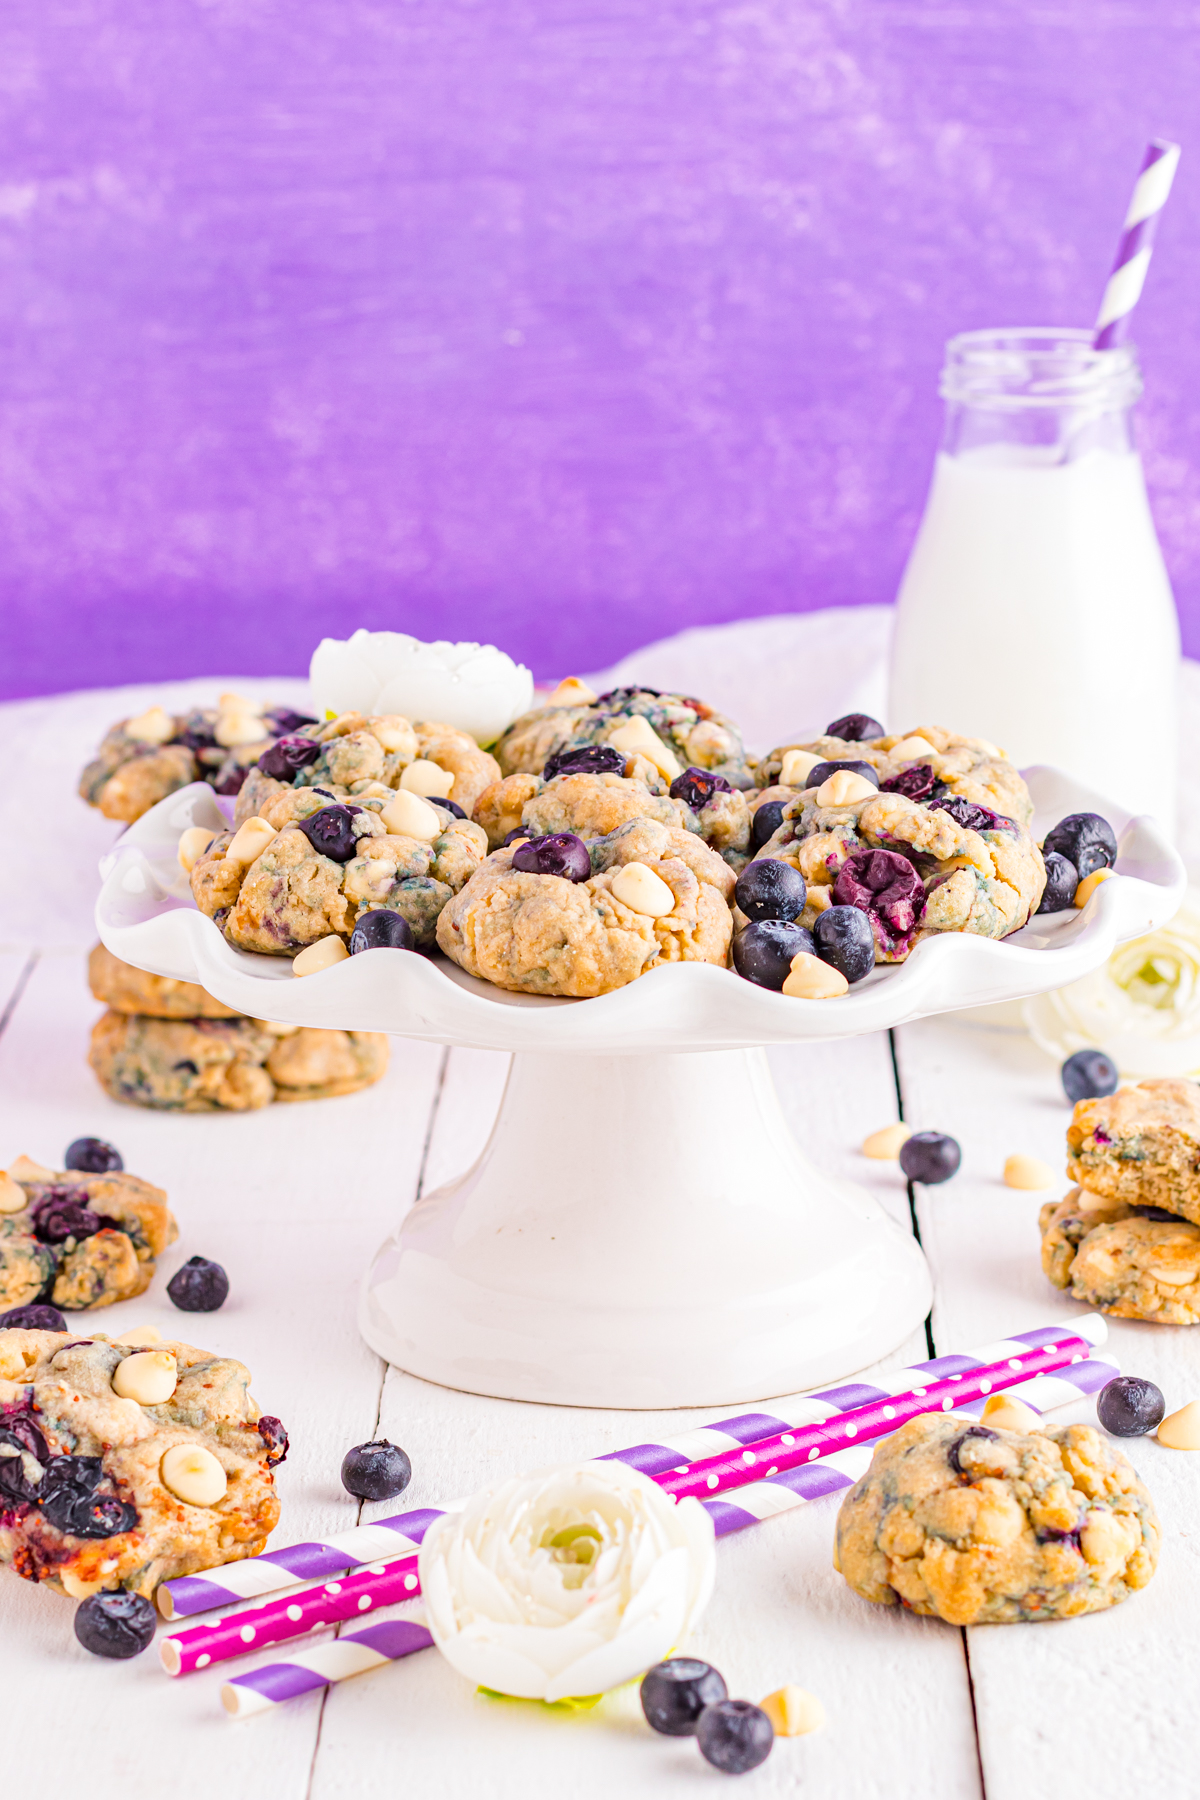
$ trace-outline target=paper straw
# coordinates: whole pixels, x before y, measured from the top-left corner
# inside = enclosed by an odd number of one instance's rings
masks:
[[[1094,347],[1101,350],[1115,347],[1124,341],[1132,314],[1143,289],[1161,213],[1169,195],[1180,156],[1180,146],[1163,139],[1153,139],[1148,146],[1125,219],[1114,263],[1101,302],[1095,328]]]
[[[296,1655],[286,1662],[270,1664],[221,1685],[221,1701],[227,1712],[234,1717],[248,1716],[304,1694],[367,1671],[432,1645],[433,1640],[428,1631],[413,1621],[381,1621],[364,1629]]]
[[[264,1552],[258,1556],[160,1584],[155,1598],[166,1619],[179,1619],[279,1591],[302,1582],[324,1580],[347,1569],[417,1550],[429,1525],[445,1511],[462,1508],[464,1499],[390,1516],[323,1538]],[[744,1412],[657,1442],[634,1445],[599,1460],[619,1460],[652,1474],[679,1467],[734,1445],[743,1446],[798,1426],[816,1423],[854,1407],[885,1400],[945,1375],[968,1372],[1029,1348],[1062,1338],[1065,1326],[1047,1326],[987,1344],[968,1354],[952,1354],[873,1377],[872,1382],[848,1383],[791,1401],[776,1414]],[[1070,1331],[1095,1347],[1106,1342],[1107,1326],[1101,1314],[1091,1313],[1070,1322]]]
[[[1027,1389],[1050,1370],[1063,1370],[1067,1395],[1079,1397],[1078,1372],[1087,1363],[1090,1344],[1083,1337],[1059,1334],[1052,1344],[1020,1347],[1014,1355],[983,1365],[968,1374],[954,1372],[931,1380],[891,1400],[879,1399],[823,1422],[755,1442],[756,1448],[728,1447],[681,1470],[667,1471],[652,1477],[672,1495],[708,1499],[717,1493],[753,1484],[763,1469],[768,1479],[790,1477],[790,1490],[807,1494],[801,1468],[853,1445],[853,1439],[884,1436],[915,1415],[938,1408],[947,1411],[1001,1389]],[[359,1617],[363,1613],[413,1598],[420,1592],[415,1553],[321,1585],[287,1592],[257,1607],[239,1609],[217,1622],[194,1625],[160,1640],[160,1656],[168,1675],[186,1674]],[[826,1481],[818,1480],[816,1492],[831,1491]],[[1104,1380],[1112,1376],[1106,1363]]]

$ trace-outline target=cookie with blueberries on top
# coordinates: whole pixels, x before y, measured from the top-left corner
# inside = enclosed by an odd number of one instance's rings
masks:
[[[164,1191],[116,1165],[97,1172],[76,1168],[55,1172],[20,1156],[0,1178],[0,1311],[32,1305],[44,1299],[60,1309],[79,1310],[102,1307],[139,1295],[150,1286],[158,1258],[179,1234]]]
[[[566,749],[607,743],[629,755],[640,754],[652,762],[669,784],[691,766],[723,775],[735,789],[746,790],[754,785],[739,731],[735,723],[696,698],[637,686],[619,687],[598,696],[575,680],[563,684],[549,704],[519,717],[497,741],[495,752],[502,774],[541,774],[549,758]]]

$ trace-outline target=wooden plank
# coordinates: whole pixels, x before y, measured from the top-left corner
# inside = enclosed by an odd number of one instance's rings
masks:
[[[1056,1800],[1095,1800],[1135,1774],[1138,1788],[1160,1800],[1181,1800],[1195,1793],[1195,1726],[1182,1698],[1179,1673],[1200,1659],[1200,1560],[1196,1553],[1196,1461],[1143,1437],[1122,1445],[1154,1495],[1164,1532],[1161,1568],[1149,1587],[1109,1613],[1063,1623],[972,1629],[968,1636],[988,1800],[1021,1800],[1053,1790]],[[1048,1284],[1040,1269],[1037,1212],[1043,1200],[1067,1192],[1065,1176],[1048,1195],[1010,1191],[1000,1180],[1004,1157],[1017,1150],[1040,1156],[1058,1172],[1065,1162],[1064,1135],[1070,1116],[1054,1064],[1020,1031],[988,1030],[950,1019],[908,1026],[898,1036],[906,1115],[918,1127],[951,1131],[964,1145],[963,1170],[950,1184],[920,1192],[918,1210],[923,1240],[936,1276],[934,1327],[937,1347],[1071,1319],[1084,1310]],[[1147,1375],[1161,1386],[1171,1410],[1200,1394],[1200,1339],[1192,1330],[1110,1320],[1110,1341],[1127,1372]],[[1094,1405],[1084,1401],[1070,1416],[1095,1422]]]
[[[722,1669],[734,1693],[757,1698],[789,1679],[820,1693],[830,1713],[830,1728],[805,1742],[782,1743],[755,1777],[756,1794],[793,1795],[803,1784],[853,1800],[875,1800],[884,1791],[898,1800],[968,1800],[978,1792],[977,1758],[964,1659],[959,1638],[908,1616],[880,1621],[876,1610],[850,1596],[830,1564],[835,1501],[827,1500],[744,1532],[720,1545],[717,1594],[691,1646]],[[312,1788],[313,1800],[349,1799],[403,1774],[406,1791],[433,1800],[568,1792],[582,1800],[619,1793],[688,1794],[708,1773],[693,1745],[653,1737],[640,1716],[635,1686],[609,1696],[593,1712],[565,1713],[530,1704],[497,1702],[475,1693],[431,1651],[337,1688],[328,1697]],[[540,1465],[585,1457],[715,1416],[708,1412],[620,1413],[537,1406],[483,1399],[435,1387],[392,1369],[385,1384],[380,1430],[406,1447],[414,1463],[411,1505],[435,1503]],[[887,1039],[878,1037],[845,1043],[789,1048],[771,1057],[784,1106],[807,1146],[825,1166],[869,1185],[898,1217],[908,1219],[907,1194],[895,1171],[855,1154],[864,1134],[895,1118],[895,1090]],[[464,1166],[485,1137],[483,1091],[497,1096],[504,1061],[452,1051],[427,1160],[426,1187]],[[895,1360],[918,1360],[926,1354],[923,1333],[917,1332]],[[896,1682],[901,1661],[913,1679]]]

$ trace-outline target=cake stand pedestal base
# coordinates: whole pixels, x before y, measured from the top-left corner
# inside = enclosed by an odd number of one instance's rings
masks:
[[[358,1320],[367,1342],[392,1364],[445,1386],[516,1400],[624,1409],[718,1406],[829,1384],[889,1354],[928,1312],[932,1290],[922,1251],[864,1190],[818,1171],[802,1154],[783,1118],[763,1049],[676,1054],[595,1056],[516,1053],[491,1139],[471,1170],[416,1203],[378,1253],[364,1283]]]

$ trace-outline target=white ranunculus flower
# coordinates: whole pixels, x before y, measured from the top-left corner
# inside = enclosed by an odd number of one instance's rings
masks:
[[[1171,925],[1117,948],[1103,968],[1060,990],[1035,997],[1024,1004],[1025,1022],[1038,1045],[1060,1060],[1082,1048],[1101,1047],[1114,1059],[1123,1077],[1200,1076],[1200,893],[1191,889]]]
[[[510,724],[533,704],[532,673],[495,647],[473,643],[423,642],[405,633],[358,630],[348,640],[322,639],[310,663],[310,679],[315,702],[322,714],[358,711],[370,717],[395,713],[414,721],[443,721],[468,732],[483,746],[495,741]]]
[[[643,1672],[681,1643],[709,1600],[715,1573],[714,1529],[708,1514],[694,1498],[675,1504],[649,1477],[620,1463],[604,1461],[512,1480],[433,1523],[422,1544],[419,1569],[429,1628],[441,1653],[471,1682],[507,1695],[550,1701],[602,1693]]]

